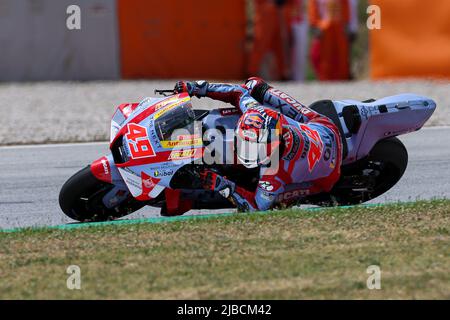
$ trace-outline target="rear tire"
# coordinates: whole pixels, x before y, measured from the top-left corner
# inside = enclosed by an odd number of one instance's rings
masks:
[[[322,206],[353,205],[363,203],[375,198],[383,194],[393,187],[402,177],[406,169],[408,161],[408,154],[406,149],[402,142],[396,137],[392,137],[379,141],[372,149],[366,158],[348,166],[343,166],[342,170],[341,179],[338,181],[329,194],[325,195],[319,195],[313,199],[312,203]],[[362,185],[361,188],[345,188],[345,179],[351,179],[356,176],[355,180],[364,176],[366,171],[366,177],[369,176],[372,184],[366,191]]]
[[[66,215],[72,219],[82,222],[91,221],[101,221],[112,220],[129,214],[143,207],[146,203],[140,202],[134,199],[131,195],[125,200],[116,206],[108,209],[102,202],[103,198],[114,186],[114,185],[98,180],[91,172],[90,166],[88,166],[73,175],[62,187],[59,196],[59,203],[62,210]]]

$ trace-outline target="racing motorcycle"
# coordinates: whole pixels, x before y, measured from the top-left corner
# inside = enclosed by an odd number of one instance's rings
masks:
[[[146,206],[158,207],[162,216],[180,215],[192,209],[209,209],[232,208],[232,204],[218,193],[203,189],[200,182],[200,172],[205,168],[213,170],[249,190],[255,190],[258,182],[258,170],[250,170],[234,161],[233,132],[241,112],[236,108],[222,108],[210,110],[193,109],[191,99],[187,93],[176,94],[171,90],[155,90],[161,97],[147,98],[139,103],[126,103],[118,106],[111,121],[110,153],[98,159],[72,176],[62,187],[59,197],[60,208],[68,217],[80,221],[100,221],[117,219]],[[347,100],[337,101],[323,100],[313,103],[310,108],[330,118],[338,126],[343,146],[343,160],[341,178],[330,192],[313,195],[300,194],[295,190],[287,190],[280,196],[284,199],[298,199],[295,204],[311,204],[321,206],[334,206],[359,204],[375,198],[386,192],[398,182],[405,171],[408,161],[407,149],[396,136],[419,130],[435,111],[436,104],[432,99],[414,94],[401,94],[376,100],[370,99],[365,101]],[[216,161],[205,161],[205,153]]]

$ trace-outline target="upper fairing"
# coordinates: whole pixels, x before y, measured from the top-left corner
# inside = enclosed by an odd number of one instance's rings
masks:
[[[116,163],[117,168],[133,196],[139,200],[147,200],[157,197],[162,190],[170,185],[171,178],[176,171],[184,165],[191,162],[195,159],[201,158],[203,150],[202,146],[201,133],[197,136],[194,134],[176,136],[167,140],[161,140],[156,132],[154,124],[156,120],[170,110],[183,106],[191,109],[190,96],[184,93],[165,98],[146,98],[138,104],[121,105],[117,109],[111,122],[111,149],[120,147],[121,151],[122,163]]]

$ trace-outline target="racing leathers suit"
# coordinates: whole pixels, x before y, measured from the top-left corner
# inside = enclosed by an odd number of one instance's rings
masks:
[[[323,192],[328,192],[339,179],[342,159],[342,144],[339,132],[337,128],[330,119],[306,107],[295,99],[280,90],[271,87],[260,78],[249,78],[244,85],[240,85],[217,83],[209,83],[205,81],[190,82],[189,93],[198,97],[207,97],[229,103],[240,109],[243,113],[250,109],[254,109],[271,114],[275,112],[279,113],[282,129],[282,142],[283,146],[276,172],[271,168],[263,166],[259,167],[259,180],[256,190],[247,190],[231,181],[212,172],[206,172],[203,178],[208,188],[219,192],[233,203],[242,211],[266,210],[278,206],[289,206],[306,196]]]

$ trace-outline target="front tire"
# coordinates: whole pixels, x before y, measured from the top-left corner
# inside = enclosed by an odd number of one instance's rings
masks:
[[[112,220],[129,214],[143,207],[145,203],[135,200],[131,195],[119,204],[111,208],[106,207],[103,203],[103,197],[114,188],[114,185],[98,180],[91,172],[90,166],[88,166],[73,175],[62,187],[59,196],[59,203],[62,210],[66,215],[72,219],[82,222],[91,221],[101,221]]]

